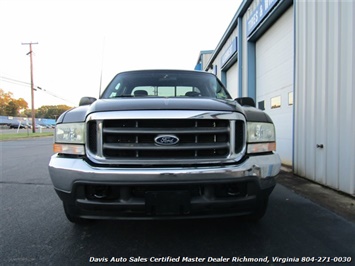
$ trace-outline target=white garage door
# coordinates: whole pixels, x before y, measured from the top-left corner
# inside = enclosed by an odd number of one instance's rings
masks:
[[[270,116],[274,122],[276,127],[277,147],[277,151],[281,157],[282,163],[292,166],[292,151],[293,119],[293,57],[294,53],[293,24],[293,6],[290,7],[256,43],[256,94],[257,106],[264,106],[265,110]]]
[[[233,99],[238,97],[238,65],[236,61],[234,64],[234,65],[229,68],[226,74],[227,88]]]

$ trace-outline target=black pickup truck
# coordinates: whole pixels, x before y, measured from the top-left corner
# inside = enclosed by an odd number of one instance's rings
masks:
[[[266,211],[269,196],[275,185],[275,177],[279,172],[281,163],[276,151],[275,129],[271,119],[267,114],[255,108],[255,102],[249,98],[232,99],[229,93],[215,75],[206,72],[175,70],[143,70],[124,72],[116,75],[99,98],[83,97],[78,107],[65,112],[58,118],[55,131],[54,152],[49,164],[49,171],[55,190],[63,202],[66,217],[73,223],[81,223],[91,219],[168,219],[231,216],[242,215],[255,220],[260,219]]]

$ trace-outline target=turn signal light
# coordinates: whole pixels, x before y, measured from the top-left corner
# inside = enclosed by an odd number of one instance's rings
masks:
[[[54,144],[53,145],[53,149],[54,153],[68,154],[77,155],[84,155],[85,153],[84,145],[66,144],[60,144],[56,143]]]

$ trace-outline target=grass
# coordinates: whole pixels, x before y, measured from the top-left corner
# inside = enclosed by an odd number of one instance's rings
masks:
[[[53,136],[53,132],[48,132],[36,133],[28,132],[30,133],[24,132],[26,133],[11,133],[7,134],[1,133],[0,136],[0,141],[5,140],[11,140],[22,139],[26,139],[40,137],[44,137]]]

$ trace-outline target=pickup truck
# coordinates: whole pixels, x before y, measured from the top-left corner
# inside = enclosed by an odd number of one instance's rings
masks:
[[[243,216],[253,220],[259,220],[265,214],[269,196],[275,185],[275,177],[279,172],[281,164],[280,158],[276,152],[275,129],[272,121],[266,113],[255,108],[254,100],[246,97],[233,99],[215,74],[198,71],[175,70],[142,70],[122,72],[116,75],[98,99],[83,96],[78,107],[65,112],[57,119],[53,147],[55,154],[50,158],[49,171],[55,191],[63,202],[65,214],[69,221],[78,224],[94,219],[170,219],[233,216]]]

